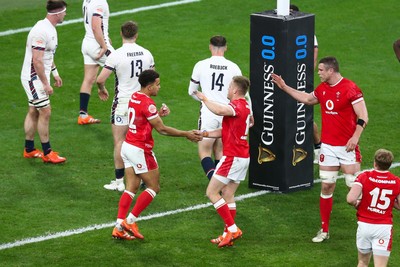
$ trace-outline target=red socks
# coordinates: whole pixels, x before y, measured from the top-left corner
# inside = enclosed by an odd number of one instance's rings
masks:
[[[140,194],[133,208],[131,213],[136,217],[139,217],[140,213],[150,204],[156,195],[155,191],[151,189],[148,188]]]
[[[120,219],[125,219],[133,199],[134,195],[135,194],[125,191],[124,191],[120,198],[119,205],[118,214],[117,218]]]
[[[332,211],[333,203],[333,198],[331,194],[330,196],[328,196],[320,197],[320,215],[321,219],[322,229],[323,232],[328,232],[329,230],[329,226],[330,216]]]
[[[213,204],[216,210],[225,223],[226,227],[228,227],[234,224],[235,223],[230,210],[227,204],[223,198],[220,199],[220,200]]]

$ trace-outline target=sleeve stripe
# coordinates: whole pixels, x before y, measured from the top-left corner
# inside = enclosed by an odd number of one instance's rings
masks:
[[[236,116],[236,112],[234,108],[232,106],[230,102],[228,105],[232,110],[233,112],[233,116]]]
[[[195,80],[191,78],[191,80],[190,81],[196,84],[200,84],[200,82]]]
[[[359,98],[353,101],[352,104],[353,105],[362,101],[364,101],[363,97]]]
[[[33,49],[41,51],[44,51],[46,49],[44,47],[32,46],[32,50]]]

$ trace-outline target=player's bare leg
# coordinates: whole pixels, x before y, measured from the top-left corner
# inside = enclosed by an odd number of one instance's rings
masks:
[[[365,254],[358,252],[358,263],[357,267],[368,267],[369,265],[370,259],[372,255],[372,252],[370,253]],[[377,266],[376,264],[375,266]]]
[[[49,142],[49,125],[51,113],[51,107],[49,106],[45,108],[42,108],[38,110],[39,114],[37,126],[38,133],[41,141],[43,143]]]
[[[124,164],[120,152],[121,154],[121,147],[126,135],[129,126],[125,125],[121,126],[112,124],[112,129],[114,144],[114,160],[115,172],[116,176],[114,181],[113,179],[110,184],[108,184],[104,185],[104,188],[110,190],[117,190],[121,192],[124,191],[125,187],[124,182]]]
[[[37,130],[37,126],[39,114],[35,107],[30,106],[24,122],[25,138],[27,140],[34,140],[35,135]]]
[[[78,124],[82,125],[89,124],[100,123],[100,120],[94,118],[88,114],[88,107],[90,96],[91,96],[92,88],[96,80],[96,77],[99,69],[99,65],[93,65],[85,64],[84,67],[84,77],[80,90],[80,114],[78,118]]]
[[[389,257],[387,256],[377,255],[375,255],[373,256],[374,266],[379,267],[386,267],[388,265]]]
[[[34,141],[35,135],[37,131],[37,126],[39,117],[39,113],[35,107],[31,106],[29,106],[28,112],[25,119],[24,123],[25,139],[25,146],[23,154],[23,157],[28,158],[40,158],[43,156],[43,152],[36,148],[34,144]]]

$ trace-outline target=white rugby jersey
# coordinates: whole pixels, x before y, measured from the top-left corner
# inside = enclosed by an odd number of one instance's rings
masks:
[[[32,63],[32,49],[43,50],[44,52],[43,60],[45,71],[48,81],[50,81],[50,75],[54,57],[58,43],[57,33],[56,29],[46,17],[45,19],[38,21],[30,31],[27,38],[25,55],[21,75],[21,80],[33,80],[31,79],[37,76]]]
[[[92,30],[92,20],[93,16],[97,16],[101,17],[102,21],[102,29],[106,44],[109,45],[109,37],[108,33],[110,12],[107,0],[84,0],[82,8],[83,8],[83,16],[85,29],[86,35],[85,33],[85,38],[92,39],[96,39]]]
[[[138,81],[138,78],[141,72],[154,67],[154,59],[150,51],[135,43],[125,43],[114,52],[110,54],[105,63],[104,67],[115,72],[115,96],[120,98],[125,97],[131,98],[132,93],[140,90],[140,85]]]
[[[198,62],[194,67],[188,91],[189,95],[192,95],[193,91],[198,90],[199,85],[203,93],[208,99],[222,103],[226,104],[230,103],[227,97],[229,85],[233,77],[242,75],[241,71],[237,64],[236,64],[222,56],[213,56],[209,58]],[[202,108],[207,108],[204,104]]]

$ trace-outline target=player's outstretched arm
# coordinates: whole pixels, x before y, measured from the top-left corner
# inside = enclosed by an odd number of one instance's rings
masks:
[[[222,116],[234,116],[234,111],[232,107],[228,105],[219,103],[215,101],[209,100],[203,93],[198,91],[194,91],[193,94],[197,96],[207,107],[210,111],[217,115]]]
[[[201,131],[197,130],[190,130],[192,131],[187,131],[187,134],[186,138],[191,141],[194,142],[198,142],[202,140],[203,138],[203,133],[202,135]]]
[[[287,85],[280,75],[278,75],[274,73],[271,74],[272,80],[280,89],[281,89],[292,97],[298,101],[307,105],[315,105],[319,103],[318,100],[312,94],[297,90]]]
[[[196,130],[186,131],[181,130],[165,125],[162,120],[158,115],[156,118],[149,120],[150,123],[156,131],[162,135],[172,136],[177,137],[185,137],[191,141],[196,142],[201,141],[203,137],[201,133],[200,132]]]
[[[216,129],[211,131],[203,131],[202,134],[203,137],[214,138],[220,138],[222,135],[222,128],[218,128],[220,129]]]

